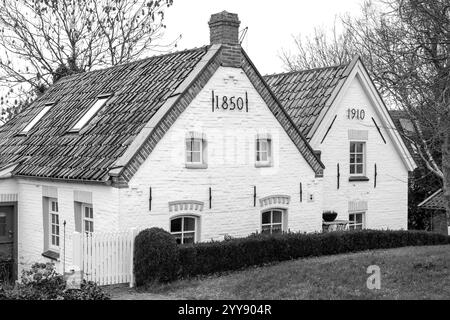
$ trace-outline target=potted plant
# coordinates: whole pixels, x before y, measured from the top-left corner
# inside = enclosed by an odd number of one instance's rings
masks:
[[[338,214],[334,211],[324,211],[322,215],[324,221],[327,222],[333,222],[336,218]]]

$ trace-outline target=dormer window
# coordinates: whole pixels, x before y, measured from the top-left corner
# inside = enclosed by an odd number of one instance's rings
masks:
[[[46,103],[44,107],[32,121],[22,130],[20,134],[25,135],[36,125],[50,109],[53,105],[55,103]]]
[[[71,132],[77,132],[84,128],[85,126],[97,113],[110,97],[111,95],[107,94],[109,95],[103,95],[99,96],[97,100],[84,115],[74,126],[70,131]]]

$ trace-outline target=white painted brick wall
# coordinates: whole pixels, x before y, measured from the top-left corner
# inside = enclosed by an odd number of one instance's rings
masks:
[[[33,262],[47,262],[51,260],[42,256],[44,249],[43,218],[43,201],[42,186],[47,186],[56,187],[58,191],[58,201],[59,207],[61,236],[60,249],[61,259],[56,264],[58,268],[62,268],[63,254],[63,221],[66,220],[66,266],[70,266],[72,261],[72,235],[75,230],[74,211],[74,190],[92,192],[95,224],[94,227],[96,232],[104,232],[118,230],[118,213],[119,203],[118,190],[110,187],[97,185],[65,183],[44,182],[41,180],[17,179],[0,181],[0,193],[13,183],[17,185],[17,189],[19,194],[18,209],[18,217],[19,229],[18,240],[19,272],[24,268],[28,268]]]
[[[201,215],[201,240],[222,239],[224,234],[235,236],[244,236],[260,230],[261,209],[258,199],[271,195],[284,194],[291,197],[288,213],[288,226],[291,230],[309,232],[321,230],[321,202],[322,198],[319,194],[322,184],[321,179],[316,179],[314,173],[263,101],[242,70],[238,69],[221,67],[163,138],[129,183],[129,189],[120,189],[120,226],[124,229],[131,227],[161,227],[168,230],[170,218],[177,214],[169,213],[169,202],[181,200],[195,200],[205,202],[205,207]],[[208,168],[204,170],[185,169],[185,134],[190,131],[206,133],[208,144]],[[255,137],[258,130],[265,133],[271,133],[273,139],[275,164],[273,168],[255,168]],[[211,93],[213,89],[216,95],[244,97],[247,90],[249,102],[249,112],[220,110],[211,112]],[[253,186],[257,186],[257,207],[253,207]],[[301,181],[303,185],[303,204],[299,200],[299,185]],[[152,211],[149,212],[149,187],[152,187]],[[308,193],[315,194],[315,201],[310,203],[306,199]],[[209,187],[212,187],[212,209],[209,209]]]
[[[394,148],[393,143],[384,129],[382,131],[387,143],[383,142],[371,119],[372,116],[380,127],[382,123],[361,84],[360,80],[356,77],[352,82],[340,103],[336,112],[328,116],[333,117],[338,114],[335,122],[322,145],[323,131],[327,129],[330,123],[321,124],[327,128],[322,128],[320,137],[313,137],[313,148],[322,151],[322,160],[326,167],[324,177],[324,189],[323,196],[324,210],[335,210],[339,214],[338,219],[348,219],[348,201],[361,200],[368,200],[368,209],[366,217],[366,227],[373,229],[407,229],[407,217],[408,173],[399,155]],[[367,182],[349,182],[349,148],[348,129],[363,130],[368,130],[367,153],[367,177],[371,180]],[[347,113],[348,108],[365,109],[365,120],[348,120]],[[340,189],[337,191],[337,163],[340,163]],[[377,187],[374,188],[374,163],[377,163]]]

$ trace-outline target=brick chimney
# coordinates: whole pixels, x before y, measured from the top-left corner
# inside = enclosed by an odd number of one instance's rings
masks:
[[[209,22],[210,32],[210,44],[220,44],[223,46],[221,60],[222,66],[231,67],[241,67],[242,58],[241,47],[239,41],[239,30],[240,22],[237,14],[227,12],[226,10],[212,15]]]

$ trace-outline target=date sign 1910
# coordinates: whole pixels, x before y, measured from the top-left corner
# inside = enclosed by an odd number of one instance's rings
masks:
[[[365,118],[365,110],[363,109],[348,108],[347,113],[348,119],[352,120],[356,119],[357,120],[364,120]]]
[[[212,112],[221,110],[234,111],[244,111],[248,113],[248,96],[246,91],[244,96],[223,96],[215,95],[214,91],[212,91]]]

